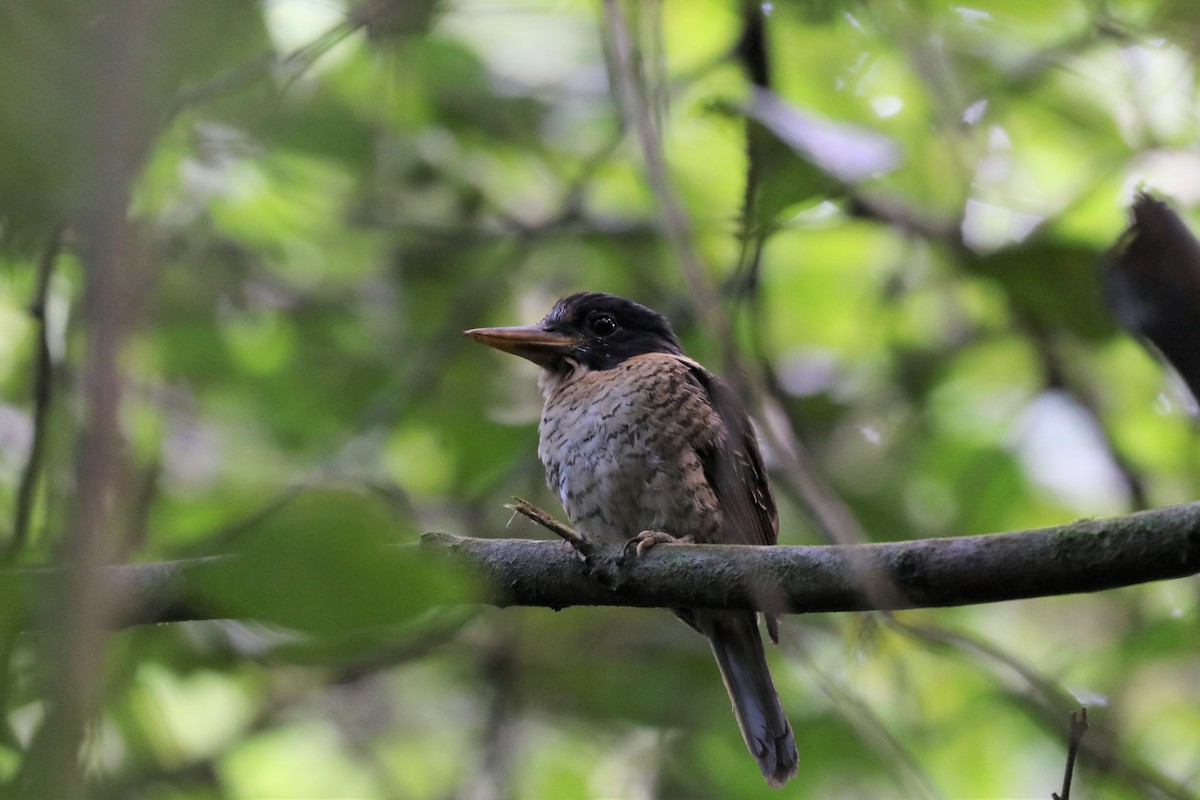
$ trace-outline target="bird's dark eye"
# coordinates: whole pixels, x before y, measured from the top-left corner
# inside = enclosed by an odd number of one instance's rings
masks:
[[[616,331],[618,326],[615,320],[611,315],[605,314],[598,314],[588,319],[588,326],[591,332],[596,335],[601,337],[605,337],[610,335]]]

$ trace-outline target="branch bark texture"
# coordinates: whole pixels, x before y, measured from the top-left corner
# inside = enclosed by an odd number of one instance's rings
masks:
[[[772,609],[794,613],[953,606],[1105,590],[1133,584],[1182,577],[1200,572],[1200,502],[1103,520],[1089,520],[1056,527],[1008,533],[858,545],[753,547],[720,545],[670,545],[657,547],[626,570],[617,589],[608,588],[582,572],[572,551],[558,542],[478,539],[427,533],[421,547],[427,554],[467,566],[483,577],[489,589],[488,601],[500,605],[531,605],[558,608],[574,605],[609,605]]]
[[[660,545],[619,572],[615,589],[587,574],[574,551],[561,541],[469,538],[443,533],[426,533],[420,545],[404,545],[406,555],[434,566],[449,565],[479,578],[479,593],[461,600],[505,606],[538,606],[559,609],[574,605],[669,607],[750,608],[797,613],[954,606],[1096,591],[1200,573],[1200,502],[1102,520],[1089,520],[1056,527],[1007,533],[846,546],[785,546]],[[112,588],[129,601],[119,624],[126,625],[228,617],[205,596],[203,587],[237,555],[111,567]],[[0,582],[12,583],[14,571],[0,572]]]

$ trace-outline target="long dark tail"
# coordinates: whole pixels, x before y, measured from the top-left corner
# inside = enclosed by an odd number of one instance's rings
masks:
[[[708,638],[730,698],[746,745],[756,760],[767,784],[778,789],[797,773],[798,754],[792,730],[781,705],[769,671],[755,615],[749,612],[693,611],[692,622]]]

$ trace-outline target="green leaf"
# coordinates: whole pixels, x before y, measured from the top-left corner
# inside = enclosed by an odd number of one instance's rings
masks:
[[[434,606],[464,596],[467,585],[461,576],[431,565],[400,544],[412,538],[409,530],[378,497],[351,491],[321,489],[300,494],[250,529],[235,557],[197,576],[202,594],[213,599],[222,612],[313,633],[341,633],[374,626],[392,625],[409,621]]]

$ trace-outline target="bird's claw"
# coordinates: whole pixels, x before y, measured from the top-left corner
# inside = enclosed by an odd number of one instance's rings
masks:
[[[624,584],[634,563],[653,547],[660,544],[671,544],[692,543],[692,537],[677,537],[661,531],[646,530],[626,541],[619,551],[598,551],[585,554],[577,550],[584,573],[593,579],[613,590],[619,590]]]
[[[653,547],[659,544],[679,544],[691,542],[691,536],[677,537],[662,531],[644,530],[627,541],[622,550],[621,561],[625,563],[632,558],[640,558]]]

